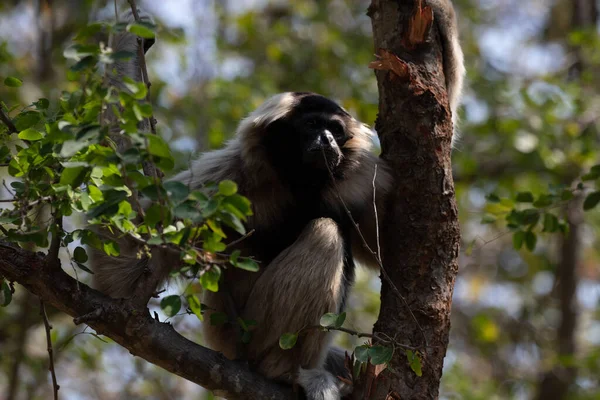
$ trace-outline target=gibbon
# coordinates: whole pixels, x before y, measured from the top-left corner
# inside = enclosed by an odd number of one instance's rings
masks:
[[[385,163],[372,153],[372,131],[329,98],[306,92],[287,92],[272,96],[240,123],[234,136],[223,148],[203,154],[188,169],[169,179],[200,189],[206,182],[217,182],[228,179],[237,182],[240,193],[251,200],[253,212],[246,226],[255,233],[233,245],[245,256],[253,256],[261,262],[260,272],[251,272],[231,267],[225,270],[221,290],[216,293],[205,291],[203,301],[212,312],[223,312],[230,316],[257,321],[251,339],[241,352],[236,327],[229,323],[216,326],[204,322],[205,337],[209,347],[232,359],[241,357],[262,374],[272,379],[299,383],[308,398],[334,400],[342,397],[344,386],[337,376],[348,376],[344,369],[344,352],[330,347],[330,333],[305,327],[317,326],[323,313],[342,313],[355,273],[355,262],[377,268],[376,264],[358,236],[354,224],[355,220],[371,248],[375,248],[375,214],[373,208],[373,185],[376,189],[379,218],[384,211],[382,204],[392,184],[391,175]],[[140,277],[150,270],[158,271],[165,277],[180,264],[177,256],[160,249],[153,249],[150,257],[137,258],[138,245],[133,241],[121,244],[122,254],[115,258],[96,253],[92,260],[95,287],[112,297],[121,298],[132,294]],[[444,43],[444,70],[453,121],[461,94],[464,69],[452,2],[445,0],[431,1]],[[139,79],[136,59],[122,65],[118,64],[110,82],[119,86],[124,75]],[[125,32],[116,38],[114,51],[137,49],[136,37]],[[283,350],[278,346],[281,334],[303,330],[292,350]],[[231,304],[237,315],[231,315]]]

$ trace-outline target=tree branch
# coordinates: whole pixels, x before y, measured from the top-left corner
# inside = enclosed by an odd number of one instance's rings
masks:
[[[140,312],[126,302],[110,298],[73,279],[61,269],[49,270],[45,268],[43,255],[17,248],[6,242],[0,242],[0,274],[10,281],[19,283],[46,303],[74,317],[79,321],[85,321],[99,334],[109,337],[135,355],[140,357],[175,374],[213,391],[216,395],[230,399],[273,399],[292,398],[292,389],[269,380],[258,374],[251,372],[244,363],[229,360],[222,355],[190,341],[176,332],[170,324],[157,321],[151,317],[148,311]]]

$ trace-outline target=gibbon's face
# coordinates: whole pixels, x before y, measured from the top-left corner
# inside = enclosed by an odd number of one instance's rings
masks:
[[[345,155],[345,143],[352,138],[348,125],[352,122],[352,117],[334,102],[320,95],[296,93],[297,99],[288,113],[282,118],[271,123],[268,128],[264,143],[273,164],[290,178],[328,177],[329,170],[335,173],[337,167],[341,165]]]
[[[345,131],[343,122],[340,117],[323,113],[309,113],[296,118],[292,121],[295,133],[298,135],[301,142],[300,147],[302,154],[302,164],[317,169],[335,169],[341,162],[343,155],[341,149],[348,138]]]

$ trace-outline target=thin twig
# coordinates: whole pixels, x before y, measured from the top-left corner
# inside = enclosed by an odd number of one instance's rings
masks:
[[[382,338],[379,334],[375,334],[360,332],[346,328],[342,327],[337,327],[329,326],[325,327],[320,325],[316,325],[310,326],[301,331],[316,329],[323,330],[328,332],[333,331],[337,331],[341,332],[360,338],[365,338],[376,339],[381,342],[391,344],[395,346],[410,350],[420,350],[420,348],[413,346],[407,345],[400,343],[393,339],[388,336],[388,338]]]
[[[54,400],[58,400],[58,391],[60,387],[57,382],[56,374],[55,370],[52,344],[51,335],[50,330],[51,332],[52,327],[49,322],[45,307],[44,301],[40,299],[40,315],[42,316],[45,328],[46,334],[47,345],[47,349],[49,356],[49,370],[51,374],[53,387]]]
[[[255,231],[256,230],[252,229],[244,235],[237,239],[227,244],[226,248],[229,248],[237,244],[253,235]]]
[[[11,120],[4,112],[0,106],[0,119],[8,128],[10,133],[17,133],[18,131],[17,129]]]
[[[354,219],[348,207],[340,194],[335,178],[329,166],[324,150],[321,151],[324,158],[326,166],[334,187],[336,195],[341,202],[342,206],[359,236],[364,247],[376,260],[379,268],[385,280],[389,284],[393,291],[401,300],[423,336],[425,347],[428,347],[428,342],[424,331],[403,295],[400,292],[388,274],[383,265],[382,260],[378,253],[372,250],[365,238],[357,223]],[[376,229],[379,230],[379,223],[377,219],[377,213],[376,215]],[[374,200],[374,207],[376,210],[375,196],[375,192],[373,196]],[[377,243],[379,249],[379,242],[378,244]]]

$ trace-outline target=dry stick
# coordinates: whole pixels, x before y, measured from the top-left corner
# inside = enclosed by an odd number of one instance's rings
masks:
[[[335,179],[327,161],[327,159],[323,149],[322,154],[324,158],[326,166],[334,187],[335,192],[351,222],[359,236],[363,245],[375,258],[384,278],[390,286],[394,292],[402,301],[421,333],[423,337],[425,345],[424,347],[428,347],[428,342],[424,331],[403,295],[400,292],[387,273],[384,267],[380,256],[379,233],[379,223],[377,217],[377,209],[375,201],[376,197],[375,190],[375,183],[377,171],[377,164],[375,164],[375,171],[373,181],[374,192],[373,197],[376,221],[376,230],[377,244],[379,253],[377,253],[371,249],[345,202],[339,192]]]
[[[0,108],[0,119],[8,128],[10,133],[17,133],[18,131],[13,123],[10,118],[6,115],[2,109],[1,105]]]
[[[52,342],[50,333],[52,326],[50,325],[43,300],[40,299],[40,315],[42,316],[45,328],[46,334],[47,345],[47,349],[49,356],[49,370],[51,373],[53,386],[54,400],[58,400],[58,391],[60,387],[57,382],[56,374],[55,369],[54,363]]]

